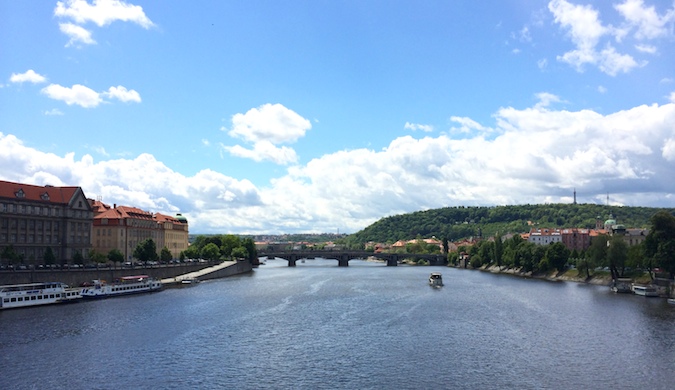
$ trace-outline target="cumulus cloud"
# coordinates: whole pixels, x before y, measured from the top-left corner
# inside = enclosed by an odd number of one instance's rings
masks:
[[[434,128],[430,125],[418,124],[414,123],[406,122],[404,126],[404,129],[415,131],[419,130],[425,132],[432,132]]]
[[[78,105],[85,108],[91,108],[96,107],[104,101],[101,96],[119,100],[123,102],[141,102],[140,95],[134,90],[127,90],[124,86],[111,87],[106,91],[99,93],[83,85],[76,84],[69,88],[56,84],[52,84],[42,89],[41,93],[52,99],[62,101],[69,105]]]
[[[85,0],[68,0],[64,2],[58,1],[54,11],[54,16],[65,19],[71,20],[72,22],[59,23],[60,31],[70,37],[65,47],[76,46],[79,44],[91,45],[97,43],[92,37],[92,32],[82,26],[90,22],[100,27],[106,26],[116,21],[131,22],[139,25],[146,29],[155,25],[145,14],[141,6],[133,5],[121,0],[94,0],[92,5]]]
[[[80,26],[76,25],[72,23],[60,23],[59,25],[60,31],[68,36],[69,40],[65,46],[68,47],[76,45],[79,43],[89,45],[96,44],[96,41],[92,37],[92,32]]]
[[[63,112],[55,108],[54,109],[48,110],[44,112],[45,115],[50,116],[60,116],[64,115]]]
[[[102,94],[108,97],[119,100],[123,102],[135,102],[140,103],[141,99],[140,95],[134,90],[128,90],[122,86],[115,87],[110,87],[108,91]]]
[[[280,104],[265,104],[257,108],[252,108],[244,114],[239,113],[232,116],[232,126],[228,133],[231,137],[240,139],[253,145],[251,150],[239,145],[233,146],[222,146],[223,149],[236,156],[252,159],[256,161],[270,161],[280,164],[294,163],[298,160],[294,150],[288,147],[281,147],[277,145],[293,143],[305,135],[307,131],[311,129],[311,122],[293,111]],[[224,126],[221,130],[228,130]]]
[[[659,16],[653,7],[645,7],[642,0],[627,0],[623,3],[615,6],[627,24],[617,27],[603,24],[598,11],[589,5],[578,5],[572,4],[566,0],[551,0],[548,5],[548,9],[553,15],[554,21],[566,31],[567,35],[574,44],[576,48],[556,57],[558,60],[567,63],[581,73],[586,65],[595,66],[601,71],[611,76],[615,76],[620,73],[627,73],[636,68],[646,65],[647,61],[638,61],[629,54],[619,52],[608,39],[612,38],[619,43],[633,30],[637,30],[634,35],[637,39],[653,39],[665,35],[667,31],[666,25],[673,21],[673,10],[669,11],[665,16]],[[653,54],[657,50],[655,46],[642,43],[634,46],[640,52]],[[608,37],[601,49],[597,49],[604,37]]]
[[[84,24],[91,21],[100,27],[108,25],[115,21],[122,21],[135,23],[147,29],[154,26],[153,22],[146,16],[141,6],[133,5],[124,1],[116,0],[94,0],[91,5],[85,0],[68,0],[64,2],[58,1],[53,14],[58,17],[67,18],[72,20],[78,24]]]
[[[59,100],[64,102],[68,105],[78,105],[85,108],[90,108],[98,106],[102,101],[98,93],[87,87],[79,84],[75,84],[70,88],[55,84],[50,84],[50,85],[42,89],[41,92],[48,97],[55,100]]]
[[[46,77],[41,75],[37,73],[34,70],[30,69],[25,72],[20,74],[14,73],[10,76],[10,82],[15,83],[20,83],[29,82],[35,84],[42,83],[46,81]]]
[[[447,135],[416,137],[409,135],[394,139],[382,150],[358,149],[327,154],[300,165],[292,165],[262,188],[208,169],[188,177],[172,170],[148,153],[132,159],[119,159],[96,162],[89,154],[77,160],[72,153],[60,156],[31,149],[13,135],[0,135],[0,166],[7,167],[0,172],[0,179],[38,184],[81,185],[88,197],[102,196],[105,202],[132,205],[154,212],[181,213],[189,217],[191,232],[278,233],[317,231],[356,231],[385,216],[439,207],[561,202],[569,199],[574,187],[581,202],[603,201],[608,191],[616,204],[674,207],[675,182],[671,180],[675,162],[675,102],[661,105],[645,105],[605,115],[591,110],[569,111],[534,105],[528,108],[503,107],[494,112],[494,128],[466,117],[452,117],[452,121],[472,130],[462,140]],[[487,128],[494,137],[484,137]],[[556,95],[539,94],[549,98]]]
[[[675,21],[675,8],[671,8],[663,15],[659,15],[654,6],[647,7],[642,0],[625,0],[623,3],[614,5],[615,9],[624,17],[630,26],[635,29],[635,37],[638,39],[653,39],[666,36],[672,32],[667,26]]]

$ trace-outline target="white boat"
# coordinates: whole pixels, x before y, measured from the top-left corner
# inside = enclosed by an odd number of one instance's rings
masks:
[[[648,297],[658,297],[659,295],[656,289],[657,288],[655,288],[651,286],[633,285],[632,288],[633,292],[637,295]]]
[[[80,290],[74,288],[72,289],[64,283],[58,282],[44,282],[42,283],[35,283],[11,285],[0,286],[0,309],[5,309],[34,306],[64,302],[67,300],[73,300],[81,298],[79,294]]]
[[[670,304],[671,304],[675,305],[675,298],[668,298],[667,302]]]
[[[113,283],[109,284],[101,280],[94,280],[92,286],[84,288],[81,292],[82,297],[86,299],[91,299],[104,298],[132,294],[151,292],[160,290],[163,286],[160,280],[152,278],[147,275],[139,275],[135,276],[126,276]]]
[[[429,282],[430,286],[435,287],[439,287],[443,286],[443,282],[441,273],[437,272],[432,272],[429,277]]]
[[[196,278],[186,278],[181,280],[181,284],[184,285],[192,285],[196,284],[200,282],[200,280]]]

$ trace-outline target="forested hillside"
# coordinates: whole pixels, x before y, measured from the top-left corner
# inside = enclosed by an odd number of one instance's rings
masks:
[[[640,207],[620,207],[591,204],[547,204],[486,207],[452,207],[429,210],[387,217],[348,237],[349,243],[364,243],[372,241],[386,243],[392,243],[399,240],[409,240],[417,237],[428,238],[434,236],[440,239],[444,237],[452,241],[481,234],[485,237],[501,234],[528,232],[533,225],[537,227],[564,228],[574,227],[583,228],[594,228],[598,217],[604,222],[611,214],[618,223],[630,228],[649,228],[649,219],[658,211],[663,210],[675,215],[675,209]]]

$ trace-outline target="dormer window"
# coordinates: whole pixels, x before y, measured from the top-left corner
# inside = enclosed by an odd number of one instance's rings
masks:
[[[25,198],[25,192],[21,189],[19,189],[16,193],[15,191],[15,196],[18,198]]]
[[[45,201],[49,201],[50,199],[49,194],[46,192],[40,195],[41,199]]]

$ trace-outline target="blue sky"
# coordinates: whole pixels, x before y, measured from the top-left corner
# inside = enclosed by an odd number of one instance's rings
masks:
[[[42,185],[79,185],[88,197],[162,213],[187,215],[193,233],[237,233],[354,232],[385,216],[445,206],[571,202],[575,187],[579,203],[611,203],[615,205],[675,207],[675,2],[642,0],[588,1],[211,1],[169,2],[97,0],[23,2],[0,0],[0,179]]]

